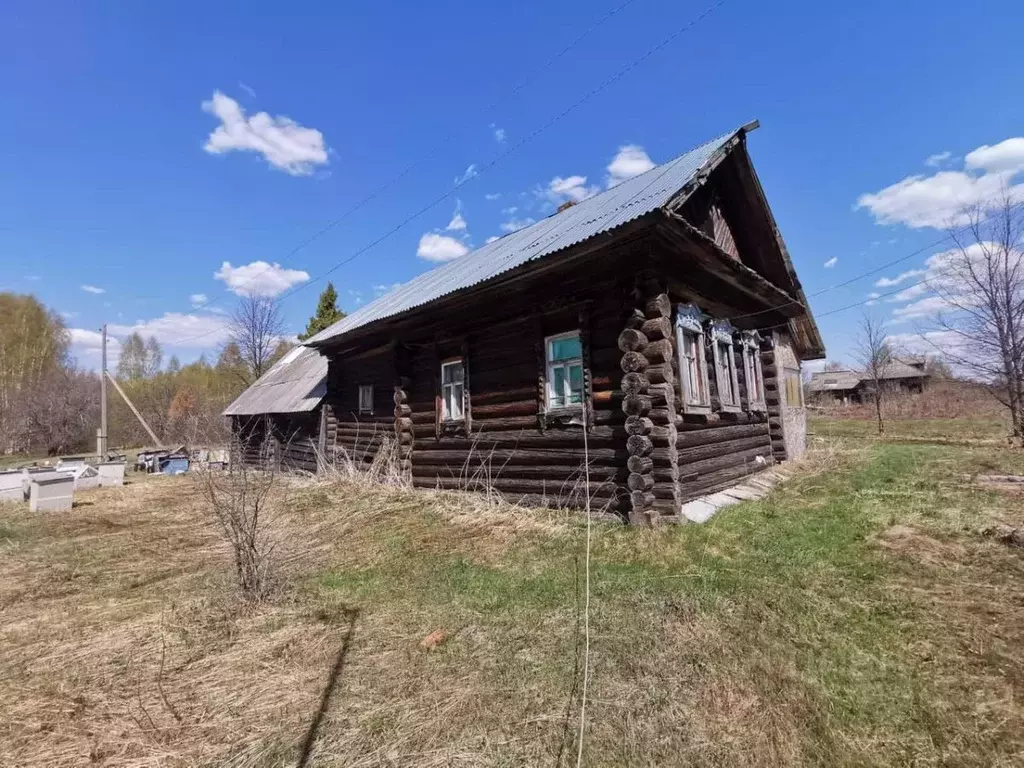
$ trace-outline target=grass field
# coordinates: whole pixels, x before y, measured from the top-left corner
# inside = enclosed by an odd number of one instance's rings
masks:
[[[561,513],[485,508],[464,498],[340,483],[284,486],[275,529],[280,537],[281,588],[271,603],[245,609],[233,595],[229,560],[190,478],[153,478],[119,490],[87,492],[71,515],[30,517],[18,508],[0,507],[0,765],[295,766],[309,743],[309,766],[575,765],[584,525]],[[1024,553],[977,533],[992,520],[1024,523],[1022,498],[976,489],[964,474],[1024,469],[1021,457],[1001,447],[870,441],[850,436],[823,440],[816,424],[815,457],[767,499],[730,508],[706,525],[640,531],[596,523],[592,547],[591,661],[583,764],[731,766],[826,765],[1021,765],[1024,755]],[[430,650],[421,641],[439,629],[445,638]]]

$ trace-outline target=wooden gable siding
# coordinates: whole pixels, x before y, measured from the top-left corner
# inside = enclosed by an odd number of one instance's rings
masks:
[[[324,443],[327,460],[337,462],[350,461],[359,466],[369,465],[376,457],[378,450],[384,442],[394,439],[394,399],[395,362],[393,346],[386,344],[356,355],[331,358],[328,365],[328,384],[327,388]],[[373,387],[373,413],[361,414],[359,410],[359,386],[370,383]]]

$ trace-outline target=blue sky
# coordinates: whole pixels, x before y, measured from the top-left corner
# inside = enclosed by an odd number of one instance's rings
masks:
[[[817,315],[895,288],[874,283],[926,268],[935,247],[885,272],[829,291],[829,287],[934,242],[952,202],[973,200],[998,182],[1017,182],[1024,160],[1024,64],[1019,52],[1024,8],[1016,2],[778,3],[726,0],[701,21],[543,130],[539,129],[716,2],[569,1],[561,3],[431,4],[110,3],[85,9],[81,4],[10,2],[0,7],[0,85],[6,117],[0,123],[0,288],[34,294],[67,317],[80,363],[96,366],[96,328],[107,321],[117,337],[137,328],[186,361],[223,342],[222,319],[240,289],[256,287],[269,293],[300,287],[282,303],[292,332],[301,331],[325,281],[315,279],[445,193],[450,196],[330,275],[348,311],[431,267],[520,223],[547,215],[557,201],[605,187],[611,170],[632,173],[757,117],[763,126],[750,138],[751,155]],[[881,298],[872,309],[893,322],[893,334],[910,334],[929,309],[919,288],[896,302]],[[831,357],[848,359],[858,311],[819,317]],[[412,164],[413,168],[353,214],[311,241],[319,231]],[[584,33],[584,38],[521,88],[523,82]]]

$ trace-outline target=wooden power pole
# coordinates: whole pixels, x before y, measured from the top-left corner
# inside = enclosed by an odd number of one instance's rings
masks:
[[[107,394],[106,390],[107,370],[107,327],[105,323],[101,329],[101,389],[100,418],[101,422],[99,431],[97,437],[97,453],[102,457],[106,456],[108,435],[107,428]]]

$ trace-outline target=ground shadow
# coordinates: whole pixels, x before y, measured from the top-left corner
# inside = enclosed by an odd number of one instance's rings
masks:
[[[353,640],[355,627],[359,614],[359,609],[345,608],[342,615],[346,628],[338,653],[323,690],[319,706],[308,728],[302,747],[300,756],[296,768],[306,768],[312,752],[313,747],[318,737],[322,722],[330,707],[331,699],[343,672],[348,654]]]

